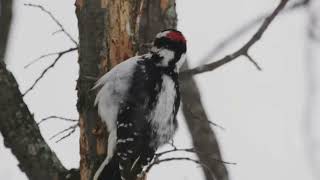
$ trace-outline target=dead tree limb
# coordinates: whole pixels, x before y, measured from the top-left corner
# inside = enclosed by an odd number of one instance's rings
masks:
[[[265,19],[270,13],[265,13],[257,17],[248,22],[243,25],[238,29],[231,34],[221,40],[220,41],[217,46],[210,50],[207,55],[203,58],[199,60],[199,64],[203,64],[207,63],[211,60],[219,53],[229,45],[236,40],[241,37],[250,30],[254,27],[255,27]],[[296,10],[298,10],[302,8],[307,7],[310,2],[310,0],[302,0],[292,4],[288,7],[284,9],[280,12],[281,14],[286,13],[292,12]]]
[[[64,27],[56,17],[48,10],[44,7],[40,5],[37,4],[27,3],[26,2],[25,6],[30,7],[37,8],[39,9],[48,15],[49,15],[49,16],[55,23],[60,29],[57,31],[52,34],[54,34],[58,32],[63,32],[68,38],[75,46],[78,46],[78,43]]]
[[[214,179],[223,180],[229,180],[228,172],[224,164],[216,161],[214,159],[218,159],[222,159],[219,146],[218,140],[214,132],[211,128],[209,120],[204,109],[203,104],[201,100],[201,96],[197,84],[193,78],[186,78],[181,80],[180,79],[180,84],[182,103],[182,111],[184,115],[187,125],[191,135],[194,148],[196,152],[203,152],[201,153],[197,153],[199,159],[207,168],[203,168],[203,170],[207,180],[216,180]],[[183,66],[182,70],[184,69],[188,69],[188,63],[186,62]],[[213,159],[209,157],[213,157]]]
[[[41,58],[53,55],[57,55],[57,56],[51,64],[45,68],[39,76],[33,83],[23,94],[23,96],[27,95],[29,92],[33,90],[40,81],[46,74],[50,69],[54,68],[54,67],[57,63],[64,55],[74,51],[78,50],[77,46],[76,48],[71,48],[67,50],[56,53],[53,54],[53,53],[41,56],[40,59],[43,59]],[[39,60],[38,58],[37,60]]]
[[[254,35],[239,49],[233,53],[230,54],[221,59],[211,63],[205,65],[201,65],[195,68],[190,69],[180,73],[180,77],[184,78],[193,75],[211,71],[228,63],[232,61],[241,56],[245,56],[248,57],[249,53],[249,49],[257,42],[258,42],[271,23],[279,13],[285,6],[287,4],[288,0],[281,0],[279,4],[275,10],[267,17],[266,17],[264,21],[260,27]]]
[[[74,180],[79,178],[79,172],[76,170],[72,170],[68,171],[61,163],[55,154],[50,148],[43,138],[33,116],[24,102],[16,80],[11,73],[6,68],[4,61],[11,21],[12,11],[12,0],[2,1],[1,2],[0,30],[0,131],[3,137],[5,146],[10,149],[19,162],[19,168],[26,174],[29,179],[38,180],[48,179],[49,180],[65,180],[67,179]]]

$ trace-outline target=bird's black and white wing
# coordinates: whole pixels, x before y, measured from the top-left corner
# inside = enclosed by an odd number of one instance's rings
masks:
[[[98,112],[103,122],[105,122],[107,126],[109,134],[108,141],[108,148],[107,157],[101,165],[97,171],[94,179],[98,179],[99,174],[101,173],[103,169],[109,162],[114,154],[116,148],[117,134],[117,121],[120,105],[124,99],[127,95],[130,83],[137,65],[137,61],[142,57],[138,56],[129,59],[119,64],[99,79],[93,89],[101,88],[100,89],[95,99],[95,103],[98,107]]]
[[[93,89],[101,88],[96,96],[95,103],[98,107],[98,112],[101,118],[107,125],[109,133],[116,128],[116,123],[119,107],[121,102],[127,94],[133,74],[135,70],[137,65],[137,61],[140,60],[140,56],[136,57],[133,57],[119,64],[112,69],[98,80],[96,84]]]

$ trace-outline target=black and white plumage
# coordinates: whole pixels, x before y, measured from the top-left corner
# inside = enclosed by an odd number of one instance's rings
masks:
[[[176,115],[179,108],[180,99],[178,79],[178,71],[185,58],[186,48],[186,41],[181,32],[174,30],[166,30],[157,34],[150,52],[144,55],[133,57],[119,64],[99,79],[94,88],[100,88],[96,98],[95,103],[98,107],[98,111],[101,118],[107,125],[109,134],[108,141],[108,155],[95,173],[94,180],[102,180],[107,177],[110,180],[135,180],[137,175],[142,171],[143,167],[149,163],[153,158],[155,151],[162,145],[172,139],[177,127]]]

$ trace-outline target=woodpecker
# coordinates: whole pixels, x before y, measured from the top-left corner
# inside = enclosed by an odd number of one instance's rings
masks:
[[[168,29],[158,33],[153,41],[153,45],[150,51],[144,55],[132,57],[119,64],[99,79],[95,85],[94,90],[100,88],[95,99],[95,104],[98,108],[98,112],[103,122],[106,123],[109,134],[107,156],[99,167],[94,176],[94,180],[136,180],[137,176],[142,172],[144,166],[151,162],[157,149],[171,140],[177,128],[177,122],[176,117],[180,103],[180,98],[178,78],[179,69],[186,57],[186,40],[181,32],[173,29]]]

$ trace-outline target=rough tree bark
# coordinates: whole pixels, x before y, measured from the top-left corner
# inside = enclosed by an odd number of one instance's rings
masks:
[[[78,93],[78,100],[77,107],[79,112],[80,122],[80,172],[82,180],[92,179],[94,173],[102,159],[106,155],[107,133],[105,127],[97,115],[97,110],[93,105],[95,96],[95,92],[90,90],[99,76],[110,70],[114,66],[129,57],[134,55],[134,41],[135,24],[137,15],[138,1],[118,0],[93,0],[87,1],[83,0],[79,0],[75,3],[77,7],[76,12],[78,19],[80,48],[79,49],[79,61],[80,69],[77,87]]]
[[[158,1],[144,0],[135,1],[131,0],[95,0],[91,1],[79,0],[76,3],[77,7],[76,11],[79,23],[79,31],[80,41],[79,58],[80,72],[77,89],[78,89],[78,110],[80,114],[80,151],[81,157],[80,168],[82,180],[90,179],[101,162],[102,158],[106,156],[107,133],[98,117],[96,110],[93,106],[95,92],[90,91],[96,79],[117,64],[129,57],[134,55],[138,52],[143,53],[147,51],[145,44],[151,42],[157,32],[164,29],[171,28],[176,28],[177,17],[176,13],[174,0],[162,0]],[[203,152],[211,157],[220,158],[220,156],[214,134],[210,128],[203,110],[201,112],[200,118],[206,118],[202,120],[198,118],[186,118],[191,124],[197,122],[197,127],[202,127],[207,126],[204,134],[200,131],[191,131],[193,138],[205,138],[200,141],[195,139],[194,144],[199,152]],[[209,160],[199,153],[199,156],[204,163],[216,177],[223,177],[227,178],[226,170],[223,165],[217,165],[217,161]],[[191,90],[191,94],[194,95],[193,87],[197,86],[193,84],[184,90],[186,91]],[[184,104],[194,105],[188,101],[194,99],[183,98]],[[206,177],[211,180],[212,176],[205,170]],[[202,108],[200,98],[197,105],[198,109]],[[210,139],[204,147],[203,143],[208,139]]]
[[[13,1],[11,0],[1,2],[0,30],[0,131],[3,137],[5,146],[10,149],[19,162],[19,168],[24,172],[29,179],[36,180],[41,180],[45,179],[52,180],[60,180],[78,178],[73,175],[78,173],[75,171],[68,171],[61,163],[55,154],[42,137],[39,129],[32,115],[24,101],[21,93],[19,90],[18,85],[13,75],[7,69],[4,61],[11,21],[12,15],[12,7]]]

